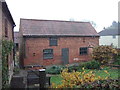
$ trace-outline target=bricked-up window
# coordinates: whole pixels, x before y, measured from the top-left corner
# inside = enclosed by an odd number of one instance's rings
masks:
[[[86,47],[81,47],[80,50],[80,55],[87,55],[88,53],[88,48]]]
[[[8,22],[6,18],[5,21],[5,37],[8,37]]]
[[[50,46],[57,46],[57,38],[55,37],[51,37],[50,36],[49,41]]]
[[[43,52],[43,59],[53,59],[53,49],[44,49]]]

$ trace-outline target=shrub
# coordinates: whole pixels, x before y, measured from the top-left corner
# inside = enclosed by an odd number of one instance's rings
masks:
[[[76,72],[78,71],[74,72],[76,71],[70,72],[68,72],[68,69],[64,69],[61,74],[62,79],[63,77],[62,84],[58,85],[57,85],[53,83],[52,84],[51,88],[76,88],[77,87],[78,88],[87,83],[91,83],[97,80],[102,80],[107,79],[107,77],[105,78],[99,77],[101,76],[96,76],[94,72],[93,74],[93,71],[85,72],[84,67],[82,72]],[[105,72],[109,75],[109,74],[106,70]]]
[[[86,69],[99,69],[100,67],[100,63],[98,61],[92,60],[93,61],[84,62],[79,64],[80,68],[84,68],[83,67]]]
[[[72,72],[73,70],[77,71],[79,68],[79,66],[73,65],[66,67],[68,68],[68,72]]]
[[[63,69],[64,68],[66,67],[64,66],[60,66],[54,65],[48,68],[46,68],[46,73],[51,74],[60,74],[60,73]]]
[[[120,65],[120,49],[117,49],[118,55],[116,55],[114,56],[114,60],[113,64],[118,65]]]
[[[119,78],[118,80],[116,79],[117,80],[109,79],[107,80],[98,80],[91,83],[87,83],[83,85],[82,84],[80,88],[90,88],[101,89],[105,90],[103,89],[109,90],[107,89],[112,90],[116,90],[120,89],[119,84]]]
[[[102,64],[106,64],[111,60],[112,60],[114,55],[117,54],[117,50],[113,48],[110,46],[97,46],[99,47],[95,47],[93,50],[93,55],[92,56],[94,60],[98,61]]]

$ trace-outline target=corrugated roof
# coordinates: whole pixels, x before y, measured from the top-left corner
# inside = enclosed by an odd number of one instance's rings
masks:
[[[96,31],[89,22],[81,22],[71,21],[67,21],[51,20],[44,20],[28,19],[21,19],[20,22],[20,30],[22,30],[23,37],[24,36],[56,36],[54,35],[59,36],[98,36],[97,32]]]

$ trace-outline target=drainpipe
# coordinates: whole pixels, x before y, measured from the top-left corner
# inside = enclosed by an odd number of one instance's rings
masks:
[[[14,65],[15,67],[15,45],[13,48],[13,55]],[[13,39],[13,44],[14,42],[14,27],[17,25],[13,25],[12,30],[13,31],[12,35]]]

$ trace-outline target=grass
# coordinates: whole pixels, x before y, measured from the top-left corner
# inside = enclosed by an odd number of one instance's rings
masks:
[[[58,85],[62,83],[62,81],[61,83],[62,77],[59,75],[54,75],[56,76],[52,76],[50,82],[53,83],[57,84]]]
[[[97,69],[92,70],[93,72],[94,71],[96,75],[104,78],[107,76],[109,76],[103,71],[106,70],[109,72],[110,76],[110,78],[115,79],[117,79],[119,75],[118,73],[118,69],[112,69],[109,67],[105,67],[101,70],[95,70]],[[54,75],[56,76],[52,76],[51,79],[51,83],[59,84],[63,83],[61,82],[62,78],[60,75]],[[86,72],[92,71],[90,70],[92,69],[85,69]]]
[[[119,75],[118,73],[118,69],[112,69],[109,67],[105,67],[101,70],[91,70],[95,72],[96,76],[99,76],[104,78],[108,76],[109,76],[109,75],[108,75],[103,71],[106,70],[107,70],[110,75],[110,76],[110,78],[115,79],[117,79]],[[92,71],[89,69],[84,70],[87,72]]]

